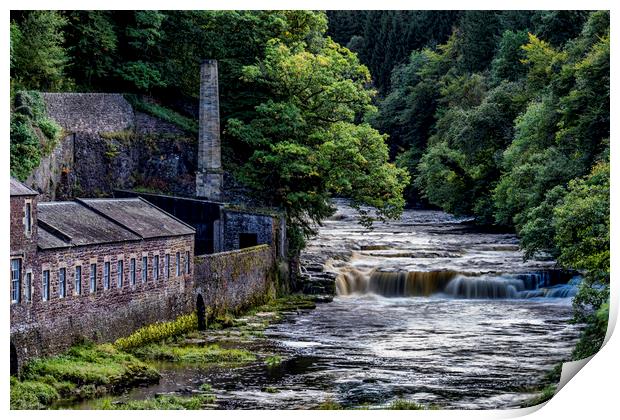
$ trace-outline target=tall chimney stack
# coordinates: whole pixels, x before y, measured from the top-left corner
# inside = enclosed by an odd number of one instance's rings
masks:
[[[221,162],[221,151],[219,105],[218,72],[217,60],[208,59],[203,61],[201,65],[200,80],[199,124],[198,167],[196,178],[196,196],[205,198],[212,201],[222,201],[223,172]]]

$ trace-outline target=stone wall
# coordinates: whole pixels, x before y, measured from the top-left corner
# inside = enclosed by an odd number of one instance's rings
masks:
[[[84,337],[96,342],[111,341],[131,333],[142,326],[159,321],[170,320],[193,310],[195,303],[193,297],[193,234],[169,238],[162,238],[121,243],[54,249],[39,251],[33,265],[32,300],[11,305],[11,344],[15,345],[19,366],[29,359],[61,352]],[[43,273],[47,269],[50,274],[49,300],[43,300]],[[65,268],[66,293],[63,298],[59,292],[59,268]],[[120,258],[124,261],[122,287],[117,287],[117,262]],[[90,266],[96,263],[96,291],[90,292]],[[104,289],[103,270],[106,261],[110,263],[109,289]],[[136,284],[132,285],[130,279],[130,258],[136,258]],[[81,293],[77,294],[75,286],[76,265],[81,267]],[[153,255],[159,255],[159,279],[155,281],[153,273]],[[147,255],[147,282],[142,282],[141,257]],[[170,255],[170,278],[165,273],[165,253]],[[176,251],[181,253],[180,276],[176,275]],[[186,251],[189,255],[190,273],[185,272]]]
[[[114,188],[141,188],[181,195],[194,195],[197,161],[197,137],[193,134],[187,133],[175,125],[141,112],[135,111],[122,94],[98,93],[42,93],[48,115],[62,126],[66,135],[48,157],[43,158],[40,165],[25,183],[40,192],[42,201],[80,197],[110,196]]]
[[[200,295],[203,299],[208,311],[212,314],[221,314],[228,311],[237,312],[248,306],[266,301],[269,297],[274,295],[276,290],[276,281],[274,253],[271,247],[266,245],[258,246],[239,250],[195,257],[195,278],[196,296]]]
[[[227,251],[240,248],[240,235],[246,233],[251,233],[256,234],[256,245],[265,244],[274,244],[278,239],[277,231],[279,224],[278,220],[275,216],[253,213],[246,211],[225,208],[222,213],[223,235],[223,249]]]

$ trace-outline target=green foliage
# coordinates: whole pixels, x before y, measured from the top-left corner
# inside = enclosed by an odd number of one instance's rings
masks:
[[[151,101],[146,100],[136,95],[126,94],[125,97],[132,105],[136,110],[144,112],[175,125],[189,133],[198,135],[198,124],[196,120],[184,116],[173,110],[160,105]]]
[[[33,381],[19,381],[15,378],[11,376],[10,385],[10,410],[38,410],[46,407],[59,398],[59,394],[53,386],[41,382]]]
[[[385,138],[367,124],[354,124],[355,117],[371,109],[372,92],[364,87],[370,78],[368,72],[351,52],[328,40],[322,42],[314,53],[307,50],[300,44],[291,48],[275,40],[268,44],[265,60],[259,65],[244,68],[244,77],[267,89],[278,100],[270,99],[256,108],[256,117],[249,121],[231,120],[228,125],[228,132],[250,146],[254,151],[248,162],[241,168],[242,180],[269,205],[286,210],[289,223],[306,235],[313,233],[311,222],[319,222],[334,212],[329,200],[332,195],[351,197],[354,206],[369,205],[377,209],[377,218],[397,216],[403,207],[402,191],[407,181],[406,173],[389,163]]]
[[[332,399],[329,399],[319,404],[315,409],[320,410],[342,410],[343,408],[341,404],[336,401]]]
[[[154,370],[131,355],[117,351],[111,344],[94,346],[90,345],[84,345],[73,347],[65,354],[45,359],[35,359],[24,366],[22,377],[27,380],[36,380],[41,377],[49,376],[60,382],[67,381],[79,385],[89,384],[106,386],[112,389],[116,387],[138,382],[147,382],[155,380],[160,376]]]
[[[170,337],[178,336],[191,331],[197,329],[198,325],[198,321],[196,313],[191,313],[193,314],[180,316],[176,320],[168,322],[161,322],[148,325],[138,330],[129,336],[118,339],[114,342],[114,346],[119,349],[125,351],[132,350],[150,343],[158,342]]]
[[[123,64],[120,68],[117,69],[117,73],[120,77],[122,79],[134,85],[138,90],[148,92],[154,88],[165,87],[166,83],[159,70],[153,64],[142,61],[132,61]]]
[[[426,408],[422,405],[411,401],[399,399],[392,402],[387,408],[387,409],[392,410],[425,410]]]
[[[68,23],[66,19],[60,12],[54,11],[36,10],[28,12],[22,22],[13,24],[11,32],[12,60],[12,76],[18,85],[37,90],[59,90],[66,84],[65,75],[65,70],[68,60],[67,54],[63,45],[64,41],[63,27]]]
[[[269,367],[274,367],[279,366],[282,362],[282,357],[278,355],[271,355],[273,356],[268,356],[265,361],[265,364]]]
[[[246,363],[256,360],[256,356],[248,351],[243,349],[223,348],[216,344],[201,346],[167,344],[163,342],[158,344],[150,344],[133,350],[133,354],[142,359],[147,360],[155,360],[188,363],[213,364]]]
[[[144,400],[138,400],[122,401],[117,403],[108,398],[100,400],[95,409],[104,410],[198,410],[203,409],[206,405],[215,403],[215,396],[206,394],[200,394],[190,397],[183,397],[172,395],[160,395]]]
[[[556,386],[551,384],[542,389],[538,395],[527,402],[526,402],[525,406],[533,406],[541,404],[548,401],[555,395],[556,390]]]
[[[10,159],[11,175],[21,180],[25,180],[39,164],[42,157],[46,156],[54,149],[62,134],[62,129],[57,123],[46,116],[45,105],[39,92],[24,92],[20,91],[16,93],[13,99],[10,128]]]

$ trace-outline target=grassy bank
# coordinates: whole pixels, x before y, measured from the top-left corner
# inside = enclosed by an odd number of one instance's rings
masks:
[[[207,332],[197,332],[197,314],[181,316],[174,321],[156,323],[137,330],[129,336],[118,339],[114,343],[98,344],[86,343],[75,346],[65,353],[57,356],[32,360],[24,366],[18,378],[11,378],[11,409],[41,409],[48,408],[56,403],[78,401],[118,394],[130,388],[159,382],[160,374],[149,363],[163,361],[176,363],[227,366],[235,366],[256,361],[259,357],[247,349],[221,345],[216,341],[226,339],[233,333],[242,338],[261,337],[268,324],[281,319],[281,313],[313,308],[317,305],[311,296],[292,295],[275,299],[268,303],[248,310],[239,315],[227,314],[212,321]],[[197,396],[187,397],[166,395],[142,401],[121,402],[106,398],[99,400],[97,406],[102,409],[196,409],[213,403],[213,397],[205,392]],[[281,363],[280,355],[270,355],[264,360],[269,366]]]

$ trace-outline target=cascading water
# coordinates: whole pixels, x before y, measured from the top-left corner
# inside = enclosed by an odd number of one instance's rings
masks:
[[[580,277],[576,276],[566,283],[568,279],[567,274],[545,271],[535,273],[513,274],[487,274],[479,275],[460,273],[453,271],[440,271],[418,272],[371,270],[367,272],[353,268],[347,268],[336,277],[336,290],[338,295],[356,295],[373,294],[386,297],[406,297],[439,295],[457,298],[480,299],[522,299],[542,297],[555,298],[573,297],[576,293]]]

